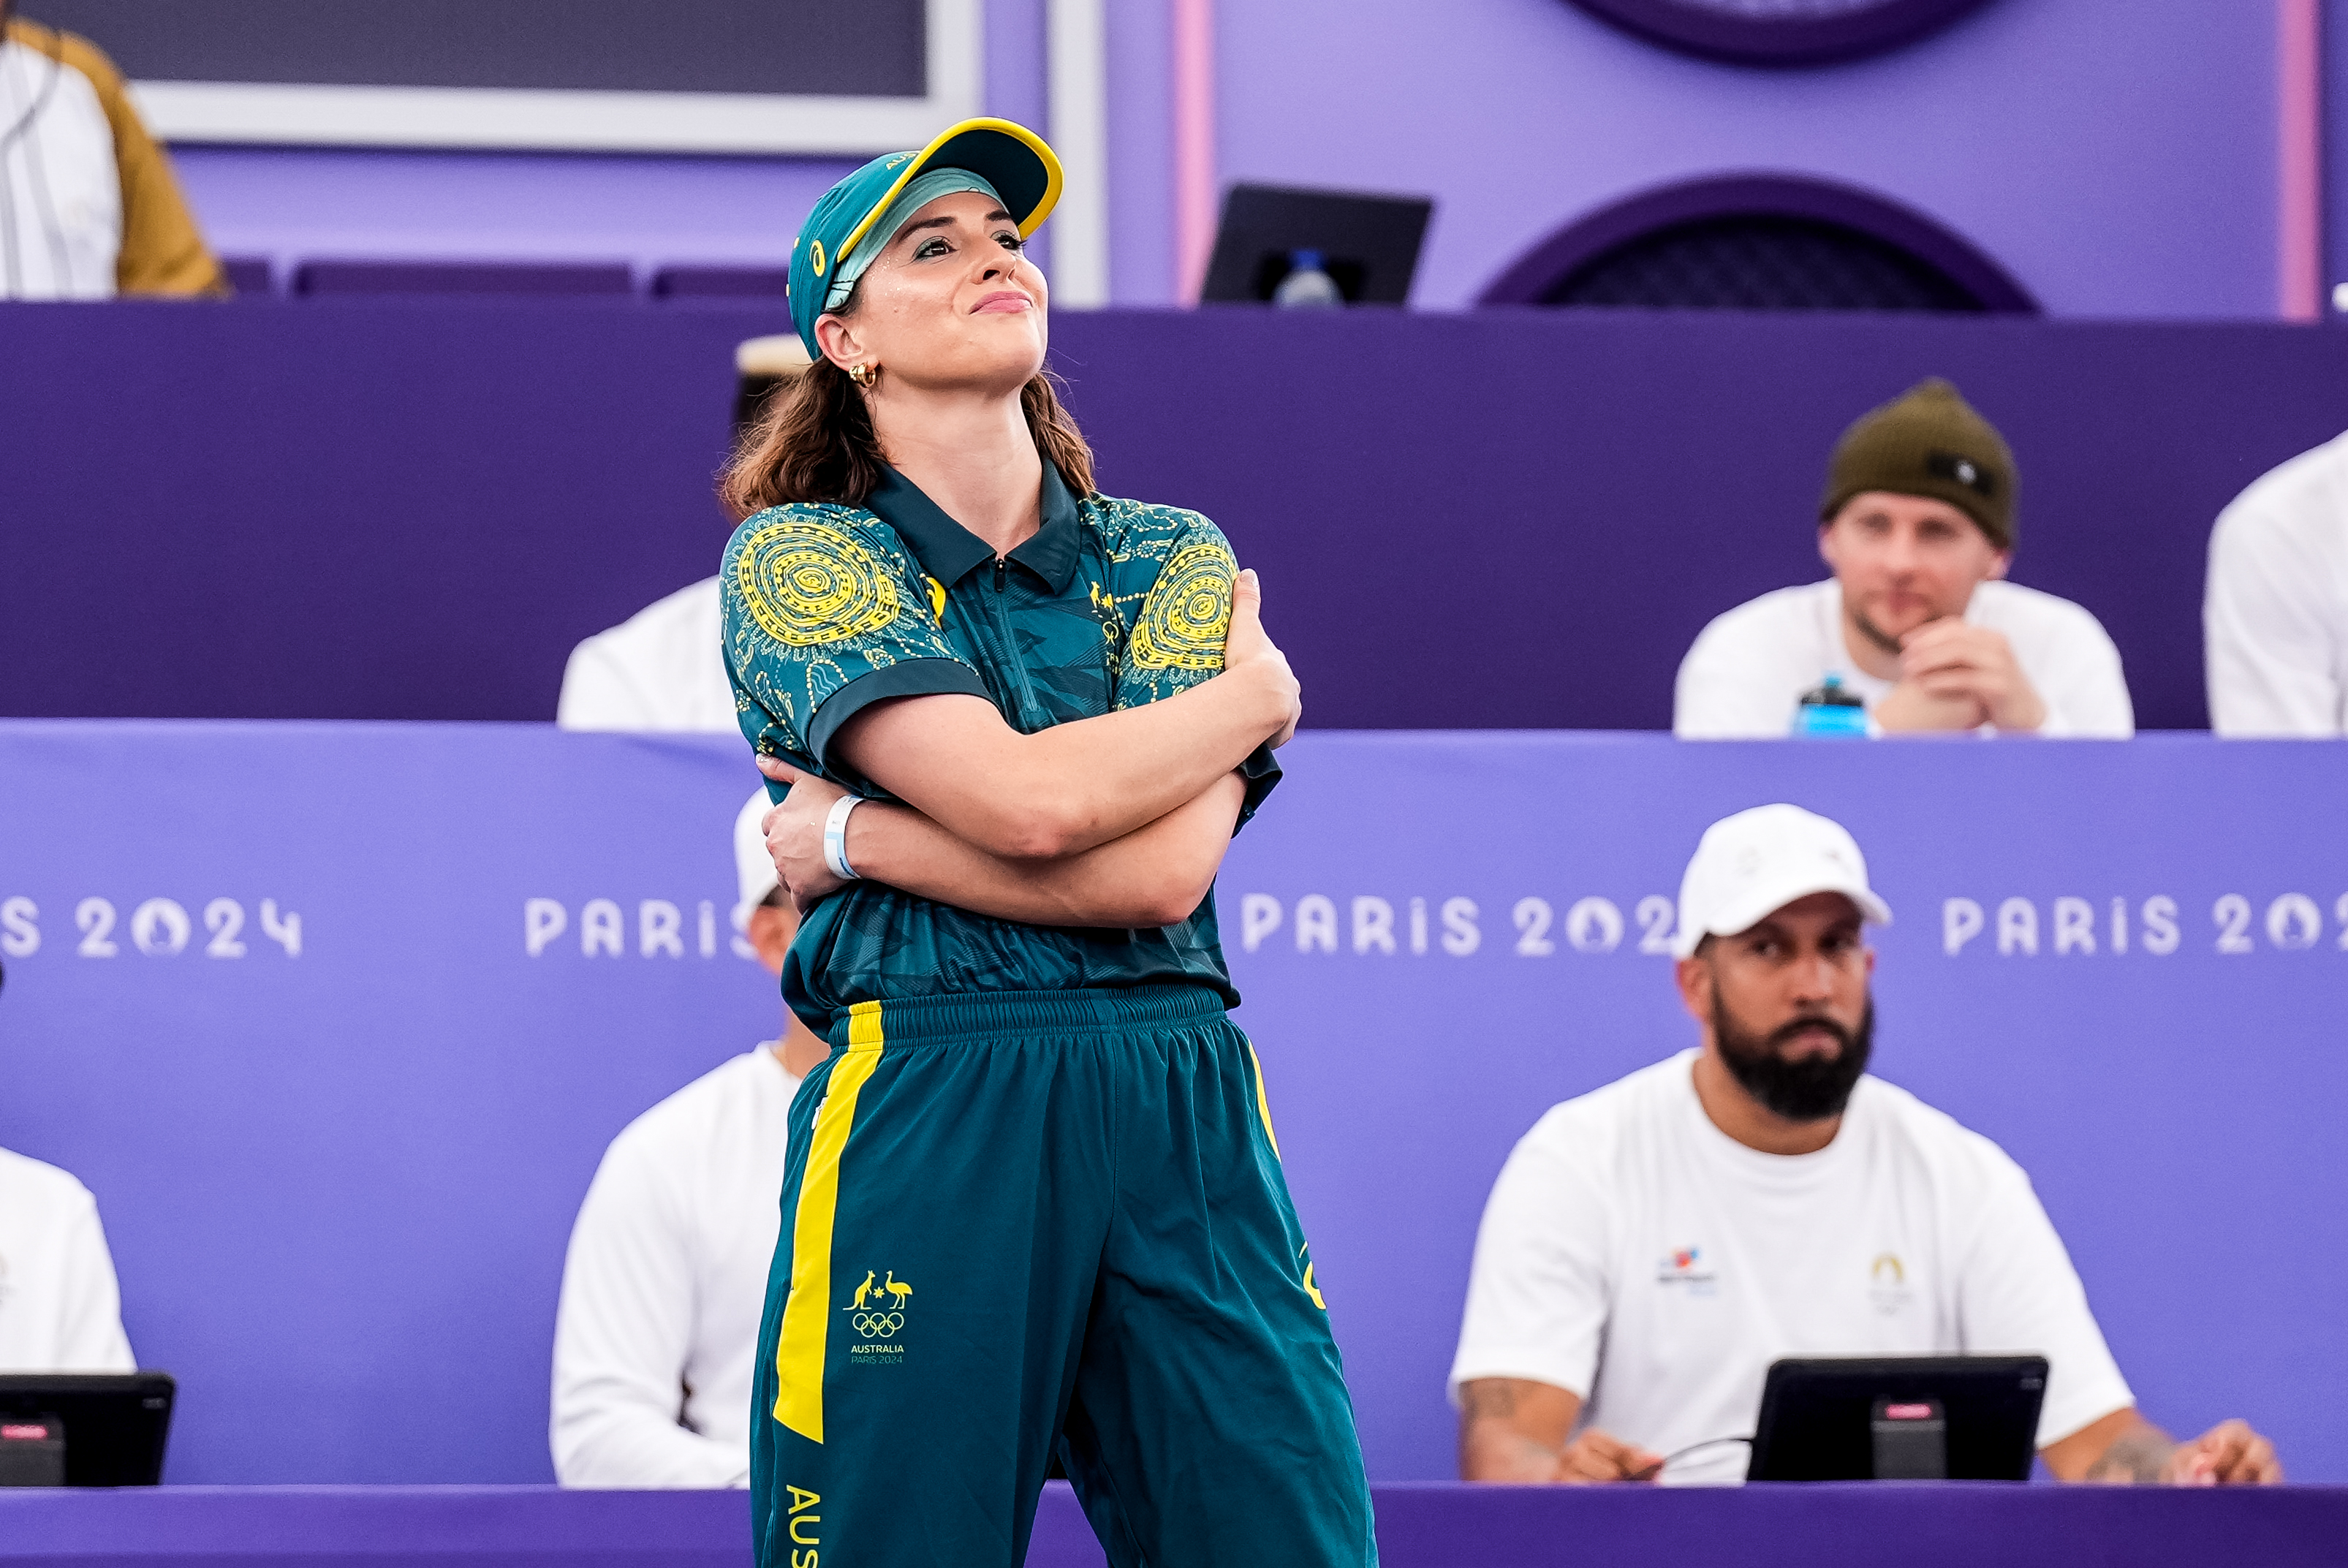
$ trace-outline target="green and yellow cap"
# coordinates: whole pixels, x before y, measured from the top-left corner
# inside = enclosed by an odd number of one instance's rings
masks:
[[[998,199],[1025,240],[1041,225],[1056,204],[1064,184],[1061,165],[1049,146],[1036,133],[1008,120],[983,118],[965,120],[948,129],[918,151],[892,153],[875,159],[834,185],[817,201],[792,245],[788,290],[794,325],[811,357],[821,357],[814,325],[819,315],[846,303],[857,278],[919,208],[942,195],[972,190]]]

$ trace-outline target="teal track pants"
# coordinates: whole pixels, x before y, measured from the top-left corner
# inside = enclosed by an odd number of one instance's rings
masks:
[[[1126,991],[993,994],[857,1006],[793,1103],[779,1242],[763,1323],[752,1425],[754,1523],[759,1568],[1014,1568],[1024,1561],[1040,1488],[1056,1449],[1115,1568],[1375,1567],[1370,1503],[1340,1359],[1282,1172],[1259,1062],[1210,991],[1159,985]]]

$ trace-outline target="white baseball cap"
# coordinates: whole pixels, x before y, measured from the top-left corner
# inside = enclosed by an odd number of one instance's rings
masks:
[[[742,807],[733,827],[740,899],[737,909],[744,913],[764,903],[780,884],[760,828],[761,820],[773,804],[763,783]]]
[[[1869,887],[1863,856],[1852,836],[1837,822],[1792,805],[1781,803],[1751,808],[1717,821],[1705,830],[1683,878],[1673,951],[1678,957],[1690,957],[1706,935],[1732,935],[1747,930],[1777,910],[1812,893],[1835,892],[1848,896],[1873,924],[1891,923],[1891,911]]]

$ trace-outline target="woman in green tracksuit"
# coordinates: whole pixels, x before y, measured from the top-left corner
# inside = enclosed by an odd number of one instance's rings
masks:
[[[1258,1060],[1237,1027],[1210,889],[1231,836],[1269,793],[1300,708],[1296,682],[1258,622],[1259,593],[1213,524],[1194,513],[1096,494],[1090,453],[1045,375],[1048,289],[1021,250],[1059,193],[1059,164],[1038,137],[1009,122],[975,119],[851,174],[819,201],[793,245],[790,304],[814,366],[744,444],[725,481],[741,522],[724,557],[725,650],[742,725],[779,800],[768,842],[806,919],[785,967],[786,998],[833,1047],[797,1099],[753,1416],[755,1530],[761,1568],[1010,1568],[1023,1560],[1040,1486],[1056,1452],[1115,1564],[1365,1566],[1376,1556],[1353,1415],[1308,1248],[1287,1194]]]

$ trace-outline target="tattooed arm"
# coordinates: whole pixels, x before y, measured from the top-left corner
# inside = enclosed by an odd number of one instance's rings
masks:
[[[2240,1420],[2225,1421],[2192,1441],[2178,1443],[2131,1407],[2106,1416],[2043,1449],[2042,1458],[2060,1480],[2107,1484],[2156,1484],[2192,1486],[2281,1483],[2284,1476],[2271,1443]]]
[[[1597,1429],[1586,1429],[1568,1440],[1583,1402],[1578,1395],[1538,1381],[1509,1378],[1475,1379],[1462,1385],[1459,1464],[1461,1478],[1473,1481],[1587,1484],[1623,1480],[1651,1480],[1661,1467],[1662,1458]]]

